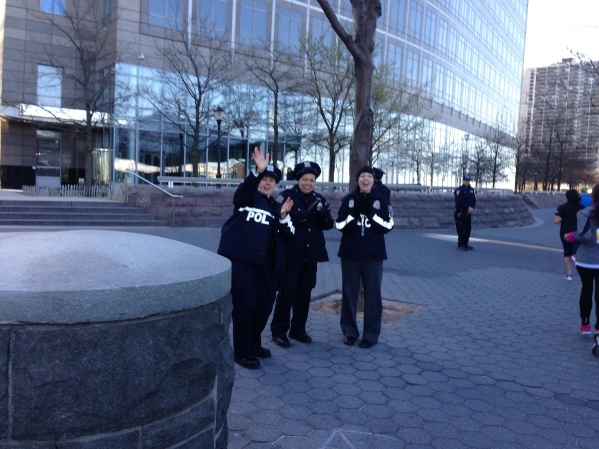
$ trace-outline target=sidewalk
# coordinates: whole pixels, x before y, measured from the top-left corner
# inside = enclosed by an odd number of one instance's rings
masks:
[[[309,345],[295,344],[289,349],[278,348],[269,339],[268,327],[263,336],[273,355],[260,371],[238,369],[229,416],[230,448],[342,448],[346,449],[487,448],[499,449],[536,448],[599,448],[599,359],[591,355],[591,338],[579,336],[578,299],[581,281],[566,282],[557,228],[552,224],[553,210],[533,211],[538,224],[527,228],[473,230],[473,237],[488,241],[473,241],[474,251],[458,253],[452,231],[392,231],[387,237],[389,260],[385,262],[383,297],[419,304],[425,307],[394,325],[384,326],[379,344],[369,350],[344,346],[337,317],[311,311],[308,330],[314,341]],[[331,263],[320,264],[315,296],[340,288],[340,266],[336,255],[337,241],[328,242]],[[447,240],[429,234],[443,234]],[[332,240],[339,235],[328,233]]]
[[[229,414],[229,449],[271,448],[294,449],[406,449],[429,448],[551,449],[599,447],[599,359],[591,354],[592,339],[579,335],[578,299],[581,285],[576,273],[573,282],[564,282],[565,269],[556,226],[552,222],[554,210],[533,210],[537,223],[527,228],[473,229],[473,251],[457,252],[453,230],[395,230],[387,235],[388,260],[384,264],[383,297],[418,304],[425,307],[395,324],[384,326],[379,344],[368,350],[343,345],[338,317],[312,311],[307,326],[314,343],[304,345],[293,341],[290,349],[279,348],[271,342],[268,326],[263,335],[264,346],[270,348],[274,357],[264,360],[263,369],[252,371],[236,367],[236,377]],[[215,251],[220,237],[220,229],[194,228],[118,229],[170,238]],[[330,262],[319,265],[315,297],[340,289],[341,273],[337,251],[341,234],[335,231],[326,232]],[[19,231],[16,227],[3,232]]]

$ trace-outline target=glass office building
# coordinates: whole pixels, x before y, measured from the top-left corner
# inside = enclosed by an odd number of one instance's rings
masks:
[[[397,159],[406,158],[406,148],[392,148],[385,152],[376,163],[387,171],[387,182],[403,183],[420,181],[424,184],[449,185],[458,182],[476,137],[487,138],[498,125],[515,136],[518,117],[528,0],[382,0],[382,15],[377,23],[375,64],[390,66],[397,78],[418,89],[426,107],[424,113],[436,153],[451,161],[451,168],[430,176],[415,176],[416,168],[410,163],[399,164]],[[163,57],[156,49],[173,36],[173,29],[219,37],[224,42],[227,55],[235,68],[237,55],[262,46],[271,50],[292,53],[304,33],[321,36],[332,45],[335,36],[319,5],[313,0],[139,0],[105,0],[98,5],[116,40],[127,47],[127,57],[114,62],[117,91],[150,85],[154,91],[161,88],[157,73],[165,67]],[[102,179],[120,179],[122,170],[136,170],[149,180],[156,181],[158,176],[191,176],[193,172],[190,148],[190,133],[183,121],[176,123],[142,96],[132,96],[114,110],[114,128],[98,130],[96,141],[102,151],[102,167],[107,167],[106,148],[113,150],[111,173],[98,173]],[[241,178],[247,173],[250,148],[257,144],[268,150],[273,140],[273,130],[268,119],[273,115],[271,94],[263,90],[264,116],[241,128],[232,123],[224,93],[214,92],[209,101],[226,109],[219,148],[214,117],[205,116],[199,133],[198,176],[215,177],[219,160],[223,176]],[[282,166],[291,166],[300,158],[316,159],[327,173],[327,157],[304,137],[309,129],[318,128],[318,119],[296,126],[279,129],[279,158]],[[22,95],[20,107],[41,104],[60,105],[60,96],[66,93],[58,72],[40,57],[37,94]],[[341,21],[350,30],[353,21],[350,0],[328,0]],[[61,132],[52,128],[51,118],[40,119],[31,111],[27,122],[38,130]],[[60,156],[62,175],[82,164],[75,156]],[[347,152],[338,162],[335,181],[347,181]],[[11,27],[10,12],[24,7],[16,0],[8,0],[5,28]],[[4,107],[3,114],[8,121],[19,118],[19,114]],[[61,148],[68,144],[64,138],[56,144]],[[9,63],[4,52],[4,67]]]

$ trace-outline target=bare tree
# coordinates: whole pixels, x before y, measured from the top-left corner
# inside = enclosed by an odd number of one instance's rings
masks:
[[[386,65],[382,65],[375,70],[373,82],[373,128],[371,162],[375,163],[381,155],[393,152],[396,147],[408,140],[408,136],[418,135],[418,130],[425,126],[425,121],[418,119],[422,114],[424,106],[419,90],[409,86],[405,81],[396,79],[392,68]]]
[[[507,179],[507,173],[508,169],[512,164],[512,159],[507,147],[514,145],[514,139],[506,132],[507,126],[504,120],[498,119],[488,135],[485,136],[488,147],[488,167],[484,167],[492,184],[492,188],[496,188],[496,183]]]
[[[37,18],[42,18],[50,24],[56,36],[60,37],[55,44],[45,45],[61,45],[62,52],[48,47],[40,61],[58,70],[64,85],[62,104],[60,108],[40,106],[53,116],[54,120],[63,125],[77,137],[81,136],[84,143],[85,163],[85,185],[89,186],[93,184],[93,167],[94,131],[100,127],[111,126],[112,114],[116,103],[120,99],[115,97],[115,63],[128,48],[118,47],[109,28],[101,16],[101,3],[81,0],[60,3],[58,14],[53,14],[29,10],[30,14]]]
[[[473,141],[474,151],[471,155],[469,159],[470,165],[474,168],[475,172],[475,178],[476,188],[479,188],[481,182],[483,178],[483,173],[487,171],[488,157],[488,145],[485,139],[476,136],[472,136],[470,140]]]
[[[141,93],[156,109],[167,123],[187,137],[186,144],[190,155],[189,160],[191,164],[193,178],[198,176],[201,130],[212,116],[213,103],[216,93],[225,81],[230,70],[230,64],[223,39],[200,33],[189,33],[180,25],[170,31],[170,38],[164,40],[162,45],[157,45],[158,51],[164,61],[164,70],[154,70],[154,74],[159,83],[146,87]]]
[[[325,45],[322,37],[316,38],[309,35],[302,38],[302,51],[307,63],[307,69],[304,76],[306,93],[311,98],[320,119],[316,122],[324,126],[324,130],[317,130],[307,136],[311,142],[328,150],[329,171],[328,176],[329,182],[334,182],[337,154],[349,144],[350,139],[346,131],[346,122],[353,106],[354,68],[351,58],[345,47],[336,43],[331,46]]]
[[[378,19],[382,14],[381,0],[351,0],[354,18],[355,36],[348,32],[339,21],[333,9],[327,0],[317,0],[333,29],[347,48],[354,59],[355,93],[354,130],[350,146],[350,189],[354,187],[356,182],[354,175],[361,166],[368,164],[372,147],[373,114],[372,105],[372,87],[374,67],[373,58],[375,47],[375,35]]]
[[[293,69],[294,63],[292,55],[273,49],[266,42],[260,47],[252,47],[249,53],[240,56],[241,61],[253,76],[254,80],[269,91],[271,97],[268,101],[272,101],[272,110],[268,110],[268,121],[273,131],[273,147],[270,151],[270,158],[272,162],[276,164],[278,157],[280,123],[279,125],[280,115],[279,109],[282,97],[292,93],[297,89],[299,83],[298,79],[295,75],[297,72]]]

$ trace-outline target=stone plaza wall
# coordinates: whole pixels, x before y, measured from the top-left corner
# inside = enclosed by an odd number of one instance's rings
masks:
[[[522,195],[524,200],[527,205],[536,209],[541,209],[556,208],[560,205],[566,202],[566,198],[564,192],[557,192],[549,194],[526,194]]]
[[[220,227],[233,212],[233,196],[235,188],[209,188],[181,187],[167,190],[184,198],[175,198],[175,226],[180,227]],[[395,229],[422,229],[451,228],[455,226],[453,217],[454,197],[452,193],[412,194],[392,193],[391,200],[394,211]],[[521,195],[506,195],[488,194],[477,196],[477,207],[472,219],[473,227],[506,227],[530,225],[535,222]],[[160,218],[170,218],[172,213],[172,199],[155,189],[143,187],[131,187],[129,191],[129,201],[140,207],[145,207]],[[335,217],[341,200],[346,192],[321,192],[332,205],[333,216]]]
[[[0,235],[0,341],[0,448],[55,449],[115,449],[226,448],[228,442],[227,415],[234,377],[233,359],[228,330],[230,322],[230,263],[226,259],[195,247],[163,238],[112,231],[66,231],[62,232],[12,233]]]

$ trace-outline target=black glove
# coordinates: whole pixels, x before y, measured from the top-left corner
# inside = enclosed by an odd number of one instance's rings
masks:
[[[320,202],[317,206],[317,212],[321,218],[327,218],[330,212],[330,205],[325,201],[324,203]]]
[[[365,193],[361,194],[361,211],[366,217],[370,216],[371,210],[371,203],[372,199],[371,199],[370,195],[364,194]]]
[[[309,214],[315,211],[317,206],[320,205],[320,200],[318,197],[318,199],[311,204],[310,204],[308,208],[308,212]]]
[[[360,204],[359,200],[353,200],[354,204],[353,208],[350,208],[350,214],[355,218],[358,220],[360,219]]]

